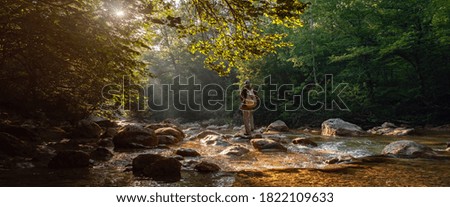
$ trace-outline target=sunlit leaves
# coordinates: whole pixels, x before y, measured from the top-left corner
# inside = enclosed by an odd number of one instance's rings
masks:
[[[261,58],[265,55],[275,52],[277,48],[287,46],[290,44],[283,41],[284,34],[280,33],[266,33],[261,29],[271,24],[276,24],[288,27],[298,27],[303,25],[300,19],[300,14],[304,11],[306,4],[296,1],[276,1],[272,0],[268,1],[242,0],[233,1],[227,0],[214,1],[210,0],[193,0],[187,7],[192,13],[193,18],[188,21],[187,27],[179,32],[183,35],[197,35],[203,39],[193,43],[190,48],[193,53],[198,52],[206,56],[205,63],[208,67],[222,75],[226,75],[230,72],[232,68],[240,68],[243,61]]]

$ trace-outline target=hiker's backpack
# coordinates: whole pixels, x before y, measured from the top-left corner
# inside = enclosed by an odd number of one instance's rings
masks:
[[[253,90],[254,89],[248,89],[247,91],[247,95],[245,101],[245,103],[246,107],[251,108],[255,108],[257,104],[257,98]]]

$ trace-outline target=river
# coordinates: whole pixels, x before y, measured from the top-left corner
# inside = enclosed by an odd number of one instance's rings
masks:
[[[114,157],[107,162],[95,163],[93,168],[82,169],[53,170],[46,168],[38,167],[10,170],[0,169],[0,186],[167,186],[316,186],[320,187],[337,186],[450,186],[450,153],[445,151],[445,143],[450,140],[450,133],[430,133],[426,135],[397,137],[381,136],[335,138],[295,131],[288,134],[279,135],[282,144],[288,148],[287,152],[258,152],[249,144],[248,140],[230,138],[225,141],[234,144],[239,144],[251,150],[248,154],[241,157],[231,157],[219,154],[226,147],[219,145],[206,145],[197,139],[187,139],[175,146],[127,152],[114,152]],[[203,156],[194,158],[184,158],[182,172],[182,180],[174,183],[156,182],[146,178],[135,177],[129,169],[133,158],[140,154],[147,153],[155,153],[173,157],[174,150],[181,147],[195,149]],[[386,145],[396,140],[412,140],[430,147],[443,157],[439,159],[404,159],[378,156]],[[192,165],[201,160],[205,160],[218,164],[222,169],[219,173],[205,174],[199,173],[192,169]],[[293,145],[290,140],[297,137],[307,138],[317,143],[318,147],[312,148]],[[324,161],[339,157],[353,157],[352,161],[335,164],[328,164]],[[221,131],[221,133],[233,133],[230,131]]]

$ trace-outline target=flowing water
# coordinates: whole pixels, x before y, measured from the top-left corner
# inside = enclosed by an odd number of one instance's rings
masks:
[[[51,170],[42,167],[8,170],[0,168],[0,186],[326,186],[450,186],[450,154],[445,151],[445,143],[450,140],[450,134],[441,133],[424,136],[391,137],[384,136],[336,138],[325,137],[318,135],[295,132],[291,134],[275,135],[289,150],[286,152],[258,152],[244,139],[229,138],[223,141],[233,144],[238,144],[250,149],[249,153],[241,157],[230,157],[219,153],[227,147],[222,145],[207,145],[196,139],[187,139],[183,142],[169,148],[152,149],[129,152],[115,152],[113,157],[109,162],[95,163],[92,169]],[[180,147],[196,149],[202,156],[183,160],[182,180],[174,183],[157,182],[145,178],[135,177],[129,169],[133,158],[140,154],[147,153],[155,153],[173,157],[175,149]],[[408,159],[390,158],[377,156],[387,144],[402,139],[412,140],[431,147],[441,155],[441,159]],[[221,172],[209,174],[197,173],[192,167],[201,160],[206,160],[217,164],[222,168]],[[320,146],[314,148],[292,145],[291,140],[297,137],[309,138]],[[338,157],[349,157],[353,157],[352,161],[335,164],[326,164],[326,160]],[[220,133],[233,133],[230,131],[223,131]]]

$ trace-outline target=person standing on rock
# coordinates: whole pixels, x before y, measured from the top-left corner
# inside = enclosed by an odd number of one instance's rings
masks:
[[[257,107],[258,97],[256,92],[252,87],[249,80],[246,80],[242,89],[240,93],[240,97],[241,103],[240,109],[243,113],[243,119],[245,130],[245,135],[250,135],[253,130],[255,129],[253,115],[253,110]]]

